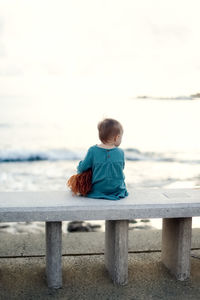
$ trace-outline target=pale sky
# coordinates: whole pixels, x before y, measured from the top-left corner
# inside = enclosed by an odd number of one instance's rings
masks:
[[[163,96],[170,95],[174,96],[195,93],[200,91],[199,81],[200,75],[200,20],[199,16],[200,6],[200,0],[183,1],[175,0],[140,0],[136,1],[128,0],[75,0],[71,1],[4,0],[0,0],[0,96],[13,95],[43,96],[56,95],[61,97],[69,94],[116,95],[131,97],[146,94]]]

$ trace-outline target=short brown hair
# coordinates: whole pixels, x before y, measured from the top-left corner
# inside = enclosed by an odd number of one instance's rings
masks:
[[[107,118],[99,122],[97,127],[99,131],[99,139],[104,143],[108,141],[110,139],[116,136],[122,132],[123,130],[123,128],[121,124],[117,120],[109,118]]]

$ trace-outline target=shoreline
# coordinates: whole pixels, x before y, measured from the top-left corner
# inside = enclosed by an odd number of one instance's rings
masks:
[[[6,223],[0,223],[0,234],[6,234],[6,233],[14,235],[15,234],[19,235],[28,234],[40,234],[45,232],[45,222],[16,222],[10,223],[12,222]],[[91,233],[89,232],[104,233],[105,231],[105,220],[88,220],[86,221],[76,221],[79,223],[83,222],[83,224],[74,224],[74,230],[68,231],[67,228],[70,222],[71,221],[62,221],[62,231],[64,234],[69,233],[86,232]],[[150,231],[157,230],[162,230],[162,219],[138,219],[136,220],[129,220],[129,232],[134,230],[135,231],[142,231],[146,230]],[[192,222],[192,229],[200,229],[200,217],[193,217]]]

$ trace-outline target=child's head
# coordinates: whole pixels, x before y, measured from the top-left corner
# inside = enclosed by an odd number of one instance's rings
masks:
[[[116,120],[114,119],[107,118],[102,121],[98,123],[99,137],[102,143],[107,144],[105,143],[110,143],[116,146],[118,146],[120,145],[123,133],[123,128],[121,124]]]

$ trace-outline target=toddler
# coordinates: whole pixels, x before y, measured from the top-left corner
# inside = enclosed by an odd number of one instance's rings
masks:
[[[94,145],[89,148],[84,160],[80,161],[77,169],[77,173],[81,173],[91,168],[92,170],[92,190],[85,196],[92,198],[101,198],[113,200],[117,200],[124,197],[128,196],[128,194],[124,180],[125,178],[123,171],[125,163],[124,157],[124,153],[122,149],[118,147],[121,143],[123,132],[123,127],[118,121],[114,119],[109,119],[107,118],[102,121],[98,123],[99,138],[102,143],[98,145]]]

